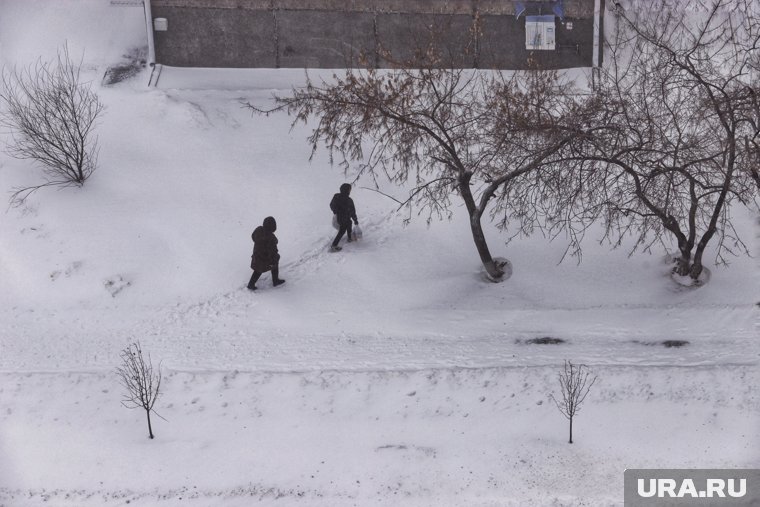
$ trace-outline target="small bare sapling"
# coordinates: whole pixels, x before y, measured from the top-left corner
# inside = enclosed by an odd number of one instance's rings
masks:
[[[560,412],[569,420],[569,443],[573,444],[573,418],[578,413],[583,402],[588,394],[591,387],[597,379],[596,375],[592,376],[591,373],[586,365],[576,365],[571,362],[566,360],[563,369],[558,376],[561,394],[561,399],[556,398],[552,393],[551,398],[555,403]]]
[[[161,393],[160,389],[162,377],[160,366],[154,371],[150,356],[145,357],[139,342],[134,342],[120,352],[122,363],[116,370],[120,380],[126,391],[121,403],[128,408],[142,408],[146,413],[150,440],[154,438],[151,423],[151,412],[156,413],[153,409],[154,405]]]

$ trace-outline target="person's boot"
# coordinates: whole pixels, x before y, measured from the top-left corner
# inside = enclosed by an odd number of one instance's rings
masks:
[[[257,282],[261,275],[261,273],[254,271],[251,277],[247,286],[248,290],[254,291],[257,290],[255,283]]]
[[[272,267],[272,278],[273,286],[276,287],[285,283],[285,280],[280,278],[279,275],[279,267],[280,266],[276,265]]]
[[[335,245],[331,245],[330,250],[332,252],[337,252],[342,250],[342,247]]]

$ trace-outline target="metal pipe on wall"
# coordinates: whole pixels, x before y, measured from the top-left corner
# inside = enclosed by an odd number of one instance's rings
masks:
[[[155,50],[151,7],[150,0],[143,0],[144,11],[146,24],[146,30],[148,46],[148,65],[152,67],[155,65]]]

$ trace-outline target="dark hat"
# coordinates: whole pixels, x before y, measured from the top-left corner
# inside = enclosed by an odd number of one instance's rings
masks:
[[[277,227],[274,217],[269,216],[264,219],[263,224],[263,228],[268,232],[275,232]]]
[[[351,189],[351,185],[347,183],[345,183],[340,186],[340,193],[343,194],[347,195],[350,194]]]

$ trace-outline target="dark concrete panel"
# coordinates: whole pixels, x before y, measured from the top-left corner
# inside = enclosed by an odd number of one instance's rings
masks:
[[[524,20],[522,23],[511,16],[493,16],[485,15],[480,17],[480,36],[478,67],[485,69],[518,69],[524,67],[527,56],[525,49],[525,33]]]
[[[378,40],[382,55],[378,66],[385,68],[404,66],[409,62],[423,61],[425,66],[432,64],[424,56],[431,46],[435,48],[434,53],[435,58],[440,60],[433,66],[471,68],[475,59],[476,46],[473,31],[473,17],[469,15],[399,14],[377,14]]]
[[[161,7],[222,8],[226,9],[275,10],[323,10],[339,12],[359,12],[372,13],[377,12],[447,14],[470,14],[476,7],[484,12],[507,14],[513,14],[515,0],[151,0],[152,6]],[[582,2],[593,4],[594,0],[565,0],[571,4]]]
[[[276,11],[278,31],[279,62],[281,67],[292,68],[350,68],[376,66],[373,14],[356,12],[312,11],[298,10],[300,11]]]
[[[571,19],[567,18],[563,23],[557,22],[556,39],[557,49],[556,49],[559,59],[557,68],[580,67],[591,67],[593,62],[593,37],[594,23],[593,19]],[[572,29],[568,29],[568,24],[572,24]]]
[[[207,8],[261,10],[318,10],[390,13],[462,14],[467,15],[477,9],[481,14],[500,15],[514,15],[516,0],[150,0],[152,5],[159,8],[168,7]],[[564,0],[566,17],[583,18],[592,17],[594,10],[594,0]]]
[[[154,32],[157,63],[174,66],[211,67],[272,68],[276,66],[274,20],[270,12],[245,10],[174,8],[154,8],[153,17],[165,17],[168,21],[168,32]]]

